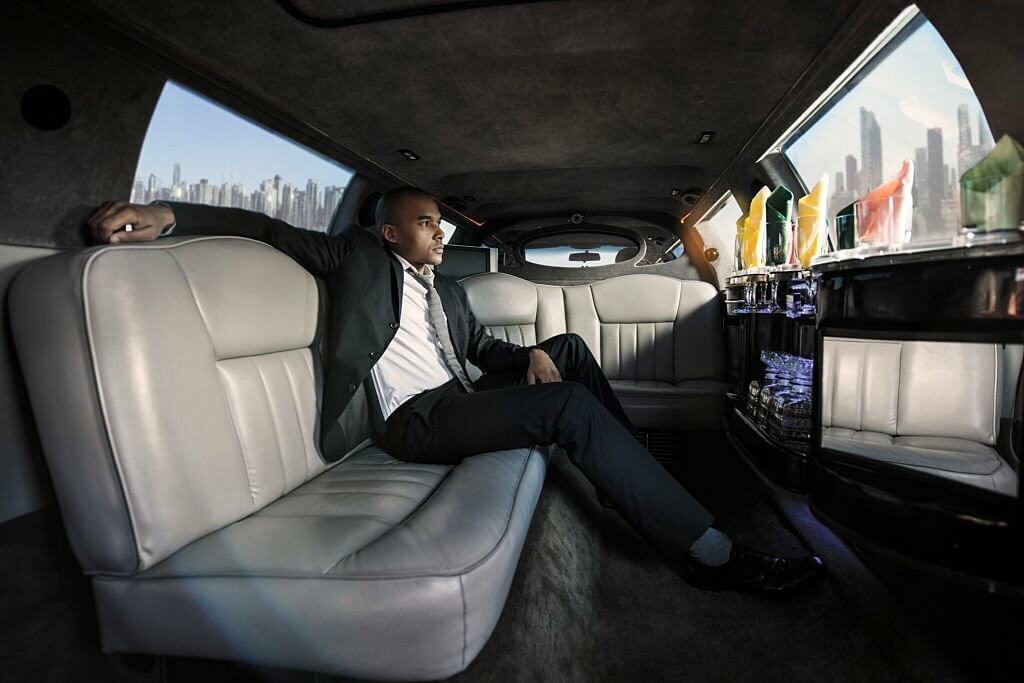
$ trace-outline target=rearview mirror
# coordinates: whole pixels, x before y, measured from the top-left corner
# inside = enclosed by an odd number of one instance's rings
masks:
[[[587,251],[582,252],[577,252],[569,254],[569,262],[587,262],[600,261],[601,257],[600,254]]]

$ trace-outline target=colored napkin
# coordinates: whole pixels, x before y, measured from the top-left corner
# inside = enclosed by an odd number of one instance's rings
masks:
[[[743,255],[744,268],[764,267],[765,263],[766,249],[766,202],[770,194],[768,187],[762,187],[752,200],[750,206],[749,214],[744,226]]]
[[[797,217],[798,226],[797,249],[799,262],[804,268],[809,267],[813,258],[823,252],[826,244],[827,222],[827,201],[829,178],[829,174],[825,173],[817,183],[813,186],[808,194],[798,200]]]
[[[980,230],[992,230],[1018,227],[1024,218],[1024,147],[1009,135],[1003,135],[990,153],[961,177],[961,206],[964,226]]]
[[[784,186],[778,186],[768,197],[765,204],[766,234],[766,259],[767,265],[782,265],[788,263],[791,254],[792,232],[790,222],[792,213],[793,193]]]
[[[888,245],[896,245],[901,244],[909,239],[912,223],[912,189],[914,174],[914,163],[905,159],[897,174],[870,192],[855,203],[857,244]]]

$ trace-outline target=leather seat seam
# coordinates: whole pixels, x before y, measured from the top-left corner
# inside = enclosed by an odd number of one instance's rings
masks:
[[[467,636],[467,607],[463,577],[460,573],[458,580],[462,605],[462,620],[463,630],[462,628],[463,638],[461,660],[461,665],[464,670],[466,666]]]
[[[281,477],[281,492],[274,499],[275,501],[283,497],[288,490],[287,473],[284,461],[284,446],[282,436],[279,429],[277,418],[269,388],[263,372],[253,357],[248,357],[260,380],[262,391],[267,405],[276,445],[276,459],[279,465]]]

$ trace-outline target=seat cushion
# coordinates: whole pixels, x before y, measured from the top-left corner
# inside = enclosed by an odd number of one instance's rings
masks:
[[[105,650],[237,659],[260,664],[310,669],[345,676],[414,680],[440,679],[461,671],[482,648],[500,615],[544,476],[547,455],[540,449],[517,449],[474,456],[456,467],[398,462],[376,447],[368,447],[258,512],[190,544],[152,568],[132,577],[98,576],[94,578]],[[401,644],[401,658],[391,645]]]
[[[722,381],[709,379],[674,382],[651,380],[631,380],[618,379],[609,381],[630,418],[639,429],[721,429],[721,421],[728,384]]]
[[[1002,463],[997,451],[990,446],[974,441],[949,437],[925,436],[897,436],[871,431],[857,431],[843,428],[832,427],[822,430],[822,447],[838,451],[851,453],[875,460],[915,467],[963,474],[986,475],[994,473]]]

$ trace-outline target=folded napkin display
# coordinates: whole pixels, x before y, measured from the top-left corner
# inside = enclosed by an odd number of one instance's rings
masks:
[[[825,173],[806,196],[800,198],[797,203],[797,254],[799,262],[804,268],[809,267],[814,257],[824,252],[827,238],[827,202],[829,179],[829,174]]]
[[[771,191],[766,187],[762,187],[751,201],[749,213],[744,227],[743,248],[742,247],[744,268],[759,268],[765,266],[766,248],[766,203]]]
[[[780,185],[768,196],[765,202],[766,248],[766,261],[768,265],[783,265],[789,262],[792,250],[792,232],[791,223],[793,199],[793,193],[784,186]]]
[[[960,180],[963,227],[981,231],[1018,228],[1024,220],[1024,147],[1009,135],[1003,135],[993,149],[977,164],[964,173]]]
[[[909,160],[904,160],[897,174],[855,202],[857,245],[899,245],[909,240],[912,224],[912,190],[914,174],[914,163]]]

